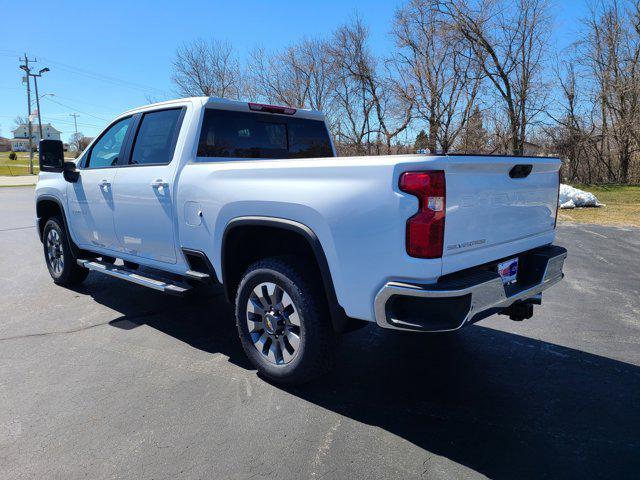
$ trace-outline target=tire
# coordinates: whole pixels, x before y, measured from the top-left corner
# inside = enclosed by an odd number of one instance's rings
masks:
[[[335,348],[335,335],[330,323],[328,309],[321,284],[305,273],[304,265],[289,257],[274,257],[259,261],[251,265],[242,277],[236,296],[236,322],[239,335],[245,353],[261,375],[276,383],[291,385],[306,383],[329,371],[333,365]]]
[[[88,275],[89,271],[76,263],[77,258],[73,253],[63,224],[60,218],[53,216],[46,223],[43,232],[43,245],[45,260],[48,270],[53,280],[57,284],[67,286],[75,285],[84,281]]]

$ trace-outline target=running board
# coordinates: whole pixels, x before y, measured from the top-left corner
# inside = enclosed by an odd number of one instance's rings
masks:
[[[203,283],[206,283],[211,282],[211,276],[208,274],[192,270],[190,270],[185,273],[185,277],[189,279]]]
[[[166,293],[178,296],[182,296],[191,289],[191,287],[172,283],[168,280],[149,277],[123,267],[105,263],[95,260],[78,259],[77,264],[91,271],[94,271],[118,278],[143,286]]]

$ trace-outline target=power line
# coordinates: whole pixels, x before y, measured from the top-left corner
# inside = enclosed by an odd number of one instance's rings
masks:
[[[42,57],[43,59],[57,67],[75,74],[84,76],[120,86],[129,88],[147,93],[150,91],[162,92],[162,90],[156,87],[151,86],[125,80],[84,69],[53,60],[48,58]]]
[[[56,98],[59,98],[74,103],[78,103],[85,104],[90,106],[97,107],[102,109],[106,109],[106,113],[116,115],[122,112],[118,111],[112,110],[113,106],[107,106],[90,102],[84,100],[80,100],[67,97],[56,94]]]
[[[54,118],[52,115],[46,115],[42,117],[45,119],[46,123],[61,123],[65,124],[72,125],[75,123],[71,120],[66,120]],[[104,125],[98,125],[78,122],[78,126],[83,126],[100,129],[104,127]],[[1,118],[15,119],[17,117],[13,115],[0,115]]]
[[[74,125],[74,121],[69,119],[69,120],[60,119],[54,118],[48,117],[50,116],[46,116],[42,118],[46,119],[47,123],[60,123],[70,125]],[[87,123],[82,122],[78,122],[79,127],[80,126],[84,126],[92,128],[96,128],[98,129],[103,128],[104,125],[98,125]]]
[[[95,118],[102,121],[109,121],[109,120],[92,114],[87,112],[82,111],[76,108],[64,104],[53,99],[49,97],[44,97],[48,101],[52,102],[69,109],[74,110],[85,115]]]
[[[66,64],[46,57],[41,57],[41,59],[63,70],[65,70],[75,74],[81,75],[130,88],[147,93],[150,91],[155,91],[158,93],[164,93],[162,89],[155,87],[111,76],[108,76],[100,73]],[[10,50],[0,49],[0,55],[13,57],[20,54],[19,52]]]

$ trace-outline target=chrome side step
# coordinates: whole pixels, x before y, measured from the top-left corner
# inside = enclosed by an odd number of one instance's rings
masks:
[[[211,276],[208,274],[197,271],[191,270],[190,270],[185,273],[185,277],[192,280],[200,282],[205,283],[211,282]]]
[[[178,296],[182,296],[192,288],[190,286],[173,283],[169,280],[149,277],[128,269],[122,266],[118,266],[101,262],[97,260],[92,260],[78,259],[77,264],[90,270],[118,278],[166,293]]]

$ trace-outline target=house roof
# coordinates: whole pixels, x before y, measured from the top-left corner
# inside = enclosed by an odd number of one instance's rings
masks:
[[[62,133],[52,125],[49,123],[43,123],[42,125],[43,129],[47,127],[52,131],[54,131],[58,133]],[[11,132],[13,133],[17,131],[22,128],[28,128],[28,124],[21,124],[13,130]],[[33,123],[32,124],[32,128],[36,133],[37,129],[37,124]]]

